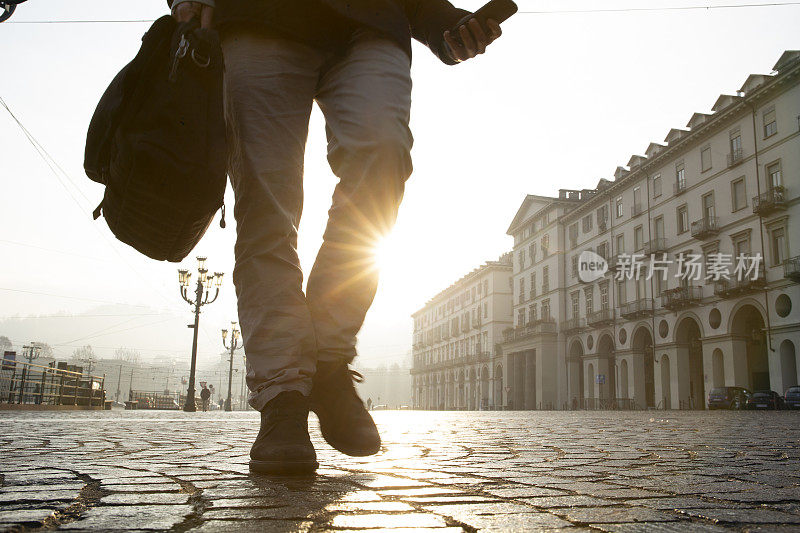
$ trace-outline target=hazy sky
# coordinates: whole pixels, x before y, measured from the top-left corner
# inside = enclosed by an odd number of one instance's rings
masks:
[[[797,36],[800,5],[740,9],[554,14],[519,14],[503,25],[505,34],[484,56],[453,68],[443,65],[421,45],[414,45],[412,129],[416,140],[413,154],[415,167],[396,228],[383,249],[384,271],[378,295],[360,337],[361,364],[370,365],[400,361],[410,351],[411,313],[461,275],[512,247],[505,231],[526,193],[553,195],[557,188],[590,188],[653,141],[661,142],[671,127],[683,127],[693,112],[708,111],[720,93],[735,93],[749,73],[768,73],[783,50],[800,48]],[[169,354],[187,358],[191,348],[190,309],[177,294],[177,265],[153,262],[114,240],[103,220],[92,221],[91,212],[102,197],[102,187],[87,180],[82,169],[85,131],[97,101],[114,74],[134,56],[148,23],[60,24],[19,24],[27,20],[153,19],[167,12],[164,0],[81,0],[30,0],[20,6],[10,22],[0,24],[0,47],[3,51],[0,96],[70,176],[61,185],[4,110],[0,111],[0,333],[19,343],[41,341],[52,343],[57,355],[66,356],[77,346],[90,342],[101,356],[110,356],[119,345],[139,349],[145,357]],[[300,233],[300,257],[307,272],[319,247],[335,179],[327,165],[322,115],[314,109],[306,157],[305,208]],[[219,300],[203,312],[200,353],[207,358],[220,351],[219,330],[237,317],[231,278],[235,229],[232,221],[224,231],[215,223],[184,267],[195,268],[194,255],[208,255],[209,268],[228,274]],[[556,1],[517,0],[522,11],[729,4],[741,1]],[[59,313],[91,315],[84,317],[6,319]],[[483,1],[464,0],[457,5],[474,11]],[[225,200],[233,206],[230,187]]]

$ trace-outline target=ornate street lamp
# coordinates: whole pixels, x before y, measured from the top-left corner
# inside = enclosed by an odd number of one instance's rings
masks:
[[[232,411],[232,405],[231,401],[232,387],[233,361],[235,350],[241,347],[239,343],[240,335],[240,331],[237,327],[237,322],[233,321],[231,323],[231,335],[230,346],[227,345],[226,341],[228,333],[228,329],[222,329],[222,334],[223,346],[230,351],[229,364],[229,375],[227,399],[225,401],[225,411]]]
[[[195,395],[195,377],[200,308],[215,301],[218,296],[224,273],[218,271],[209,276],[205,264],[207,257],[197,257],[198,265],[198,275],[194,300],[190,299],[188,290],[191,284],[191,273],[185,269],[178,270],[181,296],[188,303],[194,307],[195,318],[194,325],[187,325],[194,330],[191,362],[187,396],[183,410],[187,412],[196,412]],[[209,297],[212,289],[216,289],[213,298]]]

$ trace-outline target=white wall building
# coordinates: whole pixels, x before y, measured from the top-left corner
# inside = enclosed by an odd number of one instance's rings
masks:
[[[511,254],[505,254],[496,261],[491,261],[474,270],[434,297],[421,309],[412,315],[414,323],[413,338],[413,367],[411,371],[413,379],[412,403],[415,408],[426,409],[495,409],[506,405],[506,394],[503,370],[505,363],[497,347],[502,340],[502,331],[511,325]]]
[[[618,167],[613,181],[601,180],[595,190],[561,191],[558,198],[526,197],[508,231],[514,238],[513,287],[514,327],[506,331],[502,349],[510,395],[502,405],[512,408],[629,407],[704,408],[710,389],[721,385],[780,391],[800,382],[797,350],[800,343],[800,233],[790,221],[800,219],[800,51],[784,52],[771,75],[750,75],[736,96],[720,95],[710,114],[694,113],[685,129],[671,129],[663,144],[651,143],[643,156],[632,156],[626,168]],[[754,279],[709,279],[681,280],[676,259],[698,254],[704,265],[715,257],[760,256],[763,262]],[[615,281],[613,268],[635,252],[643,256],[645,273],[655,258],[660,267],[671,261],[666,276]],[[600,280],[585,284],[578,279],[579,254],[588,249],[606,258],[612,271]]]

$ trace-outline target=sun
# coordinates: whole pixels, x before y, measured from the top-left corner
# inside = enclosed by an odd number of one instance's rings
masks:
[[[375,264],[381,274],[385,274],[398,266],[401,259],[401,252],[396,240],[392,238],[392,234],[390,233],[379,240],[374,246],[373,253]]]

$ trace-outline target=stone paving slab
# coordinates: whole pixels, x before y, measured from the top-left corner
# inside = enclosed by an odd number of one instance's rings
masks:
[[[800,531],[800,413],[648,412],[375,412],[384,443],[381,453],[370,458],[346,458],[324,444],[313,420],[312,433],[321,466],[316,476],[296,479],[250,475],[247,464],[249,447],[258,429],[258,413],[106,412],[37,413],[0,411],[0,532],[51,529],[90,531],[370,531],[432,531],[440,533],[486,531],[603,531],[623,533],[697,531]]]

